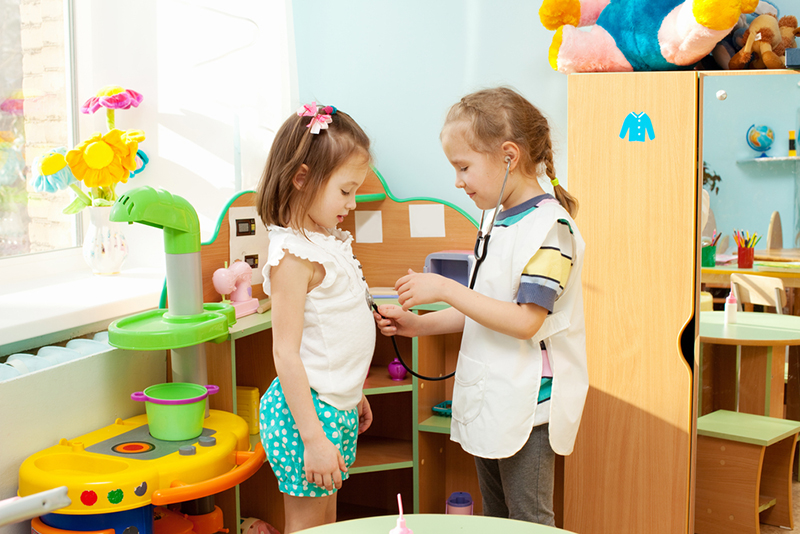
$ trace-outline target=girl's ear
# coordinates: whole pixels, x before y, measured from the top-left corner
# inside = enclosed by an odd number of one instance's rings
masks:
[[[519,147],[516,143],[509,141],[505,141],[501,146],[503,160],[504,164],[506,163],[510,163],[510,169],[514,170],[519,163],[520,157],[520,151]]]
[[[302,190],[303,186],[304,186],[306,177],[308,172],[308,166],[303,163],[294,176],[292,180],[293,184],[297,190]]]

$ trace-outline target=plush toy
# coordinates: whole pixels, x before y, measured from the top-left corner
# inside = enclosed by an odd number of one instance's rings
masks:
[[[720,40],[728,35],[743,13],[752,13],[758,5],[757,0],[544,0],[539,12],[541,21],[547,29],[556,30],[549,52],[549,60],[554,69],[564,73],[614,71],[672,70],[690,67],[709,54]],[[577,28],[591,26],[588,32]]]
[[[768,14],[772,14],[779,18],[779,10],[777,6],[766,0],[760,0],[755,10],[749,14],[742,14],[729,35],[717,44],[711,54],[716,63],[717,68],[728,69],[731,58],[744,46],[745,42],[743,36],[755,18],[761,15]],[[707,68],[712,69],[716,67],[709,65]]]
[[[797,25],[797,19],[793,16],[785,16],[778,20],[773,14],[766,14],[755,18],[743,35],[744,45],[731,59],[729,63],[729,69],[743,69],[749,67],[759,69],[780,69],[785,68],[785,49],[796,47],[795,37],[800,34]]]

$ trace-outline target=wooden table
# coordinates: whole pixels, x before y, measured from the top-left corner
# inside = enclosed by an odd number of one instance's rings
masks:
[[[532,523],[513,520],[481,516],[466,515],[420,514],[405,514],[406,527],[413,530],[414,534],[437,534],[455,532],[467,534],[471,533],[478,534],[494,533],[513,534],[553,534],[569,532],[564,530]],[[386,534],[397,525],[397,516],[379,516],[334,523],[309,529],[303,530],[303,534]]]
[[[701,416],[722,409],[783,418],[785,346],[800,345],[800,316],[752,312],[738,312],[736,324],[725,325],[723,312],[706,312],[700,312],[700,340],[701,346],[699,408]]]
[[[800,272],[772,271],[758,268],[758,265],[748,269],[740,269],[736,263],[724,265],[718,265],[714,267],[701,267],[701,279],[702,283],[716,285],[730,286],[730,275],[734,273],[767,276],[783,279],[784,287],[791,288],[800,288]],[[760,259],[756,256],[756,261],[776,261],[772,260]],[[796,261],[800,261],[799,257]]]
[[[754,250],[754,261],[800,261],[800,249],[795,248],[793,249],[774,249]]]

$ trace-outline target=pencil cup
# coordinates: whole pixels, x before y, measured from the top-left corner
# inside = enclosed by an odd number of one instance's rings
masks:
[[[754,248],[750,247],[738,247],[738,267],[748,269],[753,267],[754,253]]]
[[[703,246],[701,250],[702,253],[701,264],[702,267],[714,267],[716,264],[716,245],[711,245],[709,246]]]

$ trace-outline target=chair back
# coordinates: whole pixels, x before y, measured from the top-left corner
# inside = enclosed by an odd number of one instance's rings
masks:
[[[787,301],[783,283],[780,278],[735,273],[731,275],[731,280],[735,294],[740,307],[744,304],[754,304],[776,308],[777,313],[782,314]]]
[[[766,249],[782,249],[783,247],[782,229],[780,215],[778,211],[774,211],[771,216],[768,231],[766,245]]]

